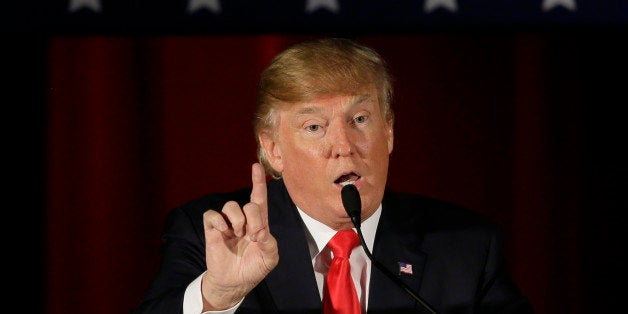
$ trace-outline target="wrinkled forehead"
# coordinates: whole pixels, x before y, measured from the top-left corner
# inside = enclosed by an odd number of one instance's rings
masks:
[[[349,109],[358,105],[367,104],[371,106],[377,106],[377,97],[371,94],[361,94],[357,95],[334,95],[326,97],[322,97],[309,101],[294,103],[288,105],[283,109],[298,115],[313,114],[320,113],[327,110],[334,105],[339,105],[340,107]]]
[[[373,112],[374,114],[381,113],[379,106],[378,99],[375,95],[370,94],[359,94],[361,95],[341,96],[334,96],[315,99],[310,101],[291,103],[286,103],[277,108],[276,117],[277,127],[283,119],[297,121],[311,117],[317,117],[327,119],[337,116],[353,115],[361,111]]]
[[[327,92],[309,95],[311,97],[305,97],[297,101],[291,101],[277,102],[276,109],[283,111],[302,111],[315,110],[316,107],[324,107],[325,105],[334,101],[341,101],[346,105],[354,105],[362,103],[372,103],[381,109],[379,106],[379,100],[377,90],[373,85],[359,90]]]

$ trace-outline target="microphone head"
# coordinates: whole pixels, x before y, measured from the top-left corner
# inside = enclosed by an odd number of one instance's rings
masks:
[[[341,196],[343,204],[348,215],[352,220],[357,229],[360,227],[361,219],[361,201],[359,193],[354,184],[348,184],[342,187]]]

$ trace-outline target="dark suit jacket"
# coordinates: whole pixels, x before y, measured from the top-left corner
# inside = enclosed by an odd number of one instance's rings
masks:
[[[373,257],[395,274],[399,274],[398,262],[412,263],[413,275],[400,274],[402,280],[440,313],[532,313],[532,309],[508,275],[502,254],[502,239],[497,226],[468,210],[451,204],[416,195],[386,192],[382,204],[383,208],[374,243]],[[268,182],[269,223],[271,232],[277,240],[280,258],[277,266],[244,300],[237,313],[321,313],[321,301],[316,283],[302,221],[281,179]],[[139,313],[182,313],[183,296],[187,285],[206,270],[202,215],[205,210],[212,209],[220,210],[226,201],[235,200],[242,205],[249,202],[251,188],[229,193],[207,195],[173,210],[168,216],[163,234],[162,259],[159,272],[144,298],[134,312]],[[376,268],[372,266],[368,313],[428,313],[414,299]]]

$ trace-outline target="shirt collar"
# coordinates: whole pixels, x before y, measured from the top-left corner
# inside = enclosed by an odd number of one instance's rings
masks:
[[[316,247],[314,248],[310,247],[312,255],[313,257],[320,252],[327,244],[335,234],[337,230],[334,230],[328,226],[316,220],[297,207],[299,213]],[[381,215],[382,205],[380,204],[376,211],[366,220],[361,223],[360,228],[366,244],[370,251],[372,251],[377,227]],[[316,249],[313,252],[312,249]],[[353,228],[354,232],[355,228]]]

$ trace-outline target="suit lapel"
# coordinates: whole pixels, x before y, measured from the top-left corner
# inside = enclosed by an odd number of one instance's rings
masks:
[[[314,274],[310,255],[302,221],[281,180],[269,182],[269,222],[272,234],[277,239],[280,257],[278,266],[264,279],[268,294],[272,300],[268,300],[274,307],[273,312],[288,313],[321,313],[321,301]],[[422,275],[427,256],[420,248],[423,234],[420,208],[409,208],[407,202],[401,202],[387,194],[383,202],[382,216],[378,225],[373,252],[373,256],[391,272],[398,275],[402,281],[420,295]],[[422,307],[410,296],[376,268],[372,266],[371,273],[369,299],[369,313],[422,313]],[[412,265],[412,274],[400,273],[399,262],[404,262]]]
[[[307,242],[301,219],[281,180],[269,183],[269,221],[271,232],[278,242],[279,256],[279,263],[273,271],[265,278],[265,282],[272,297],[278,312],[289,313],[321,313],[321,301],[314,274]]]
[[[420,289],[422,274],[427,256],[420,249],[421,242],[420,221],[420,208],[401,208],[403,205],[388,197],[383,202],[382,214],[377,230],[373,253],[374,258],[382,264],[392,273],[396,275],[416,293],[420,294]],[[420,308],[413,298],[380,271],[373,266],[371,270],[371,275],[369,301],[369,313],[390,313],[391,309],[396,309],[395,313],[404,313],[407,309]],[[400,271],[400,262],[410,264],[412,268],[412,274],[407,274]]]

